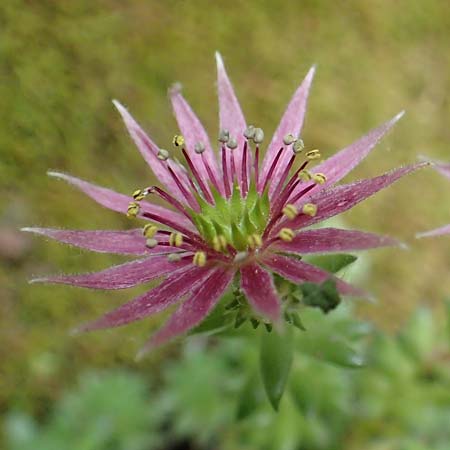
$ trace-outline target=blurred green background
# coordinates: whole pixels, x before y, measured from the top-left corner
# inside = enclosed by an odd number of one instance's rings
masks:
[[[68,337],[68,329],[134,296],[141,288],[125,292],[103,293],[58,286],[27,285],[26,278],[47,273],[95,270],[116,262],[121,258],[87,253],[18,233],[20,226],[123,229],[137,225],[119,215],[102,209],[71,187],[46,177],[47,169],[57,169],[126,193],[151,182],[149,170],[135,149],[110,101],[115,97],[124,103],[160,145],[168,146],[176,128],[167,99],[167,90],[174,81],[183,82],[185,94],[213,137],[217,132],[214,50],[221,51],[248,121],[259,125],[270,135],[295,88],[313,62],[318,64],[303,136],[307,146],[318,147],[326,157],[404,108],[408,114],[348,179],[374,176],[394,166],[414,162],[419,154],[450,161],[450,51],[450,4],[444,0],[299,1],[295,2],[219,1],[45,1],[3,0],[0,4],[0,264],[0,414],[19,411],[45,422],[55,403],[87,369],[125,368],[145,381],[149,372],[157,386],[163,362],[178,354],[177,344],[154,353],[144,363],[135,364],[133,356],[156,322],[149,322],[111,331],[76,337]],[[345,216],[347,226],[394,235],[412,244],[409,251],[385,250],[372,253],[367,284],[380,301],[359,311],[359,315],[373,320],[379,328],[392,333],[404,323],[418,304],[430,305],[439,314],[442,300],[450,292],[450,239],[414,241],[414,233],[450,222],[449,183],[426,169],[357,207]]]

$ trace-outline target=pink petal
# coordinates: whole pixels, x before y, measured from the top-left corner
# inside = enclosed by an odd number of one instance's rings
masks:
[[[317,213],[315,217],[311,217],[307,215],[301,214],[292,220],[284,220],[274,229],[273,234],[277,233],[282,227],[286,226],[295,229],[308,226],[342,213],[353,207],[360,202],[376,193],[380,190],[387,187],[402,177],[416,170],[429,165],[428,163],[419,163],[414,165],[406,166],[388,172],[383,175],[373,178],[361,180],[353,183],[337,186],[320,192],[308,200],[317,205]]]
[[[284,114],[268,148],[264,160],[260,179],[264,180],[268,173],[273,160],[276,156],[280,148],[284,146],[283,141],[284,136],[290,133],[297,137],[300,135],[304,121],[306,110],[306,106],[309,92],[315,72],[315,65],[309,71],[303,81],[294,94]],[[290,147],[284,150],[278,162],[277,167],[273,174],[269,192],[272,194],[278,183],[280,177],[289,161],[292,156],[292,152]]]
[[[174,181],[167,167],[170,160],[166,161],[162,161],[156,157],[159,151],[158,146],[154,143],[130,114],[125,107],[115,100],[112,102],[121,115],[130,135],[138,148],[141,154],[156,176],[164,185],[172,195],[185,205],[186,201],[181,191]],[[189,185],[185,173],[181,170],[177,164],[171,164],[172,168],[183,183],[189,190]]]
[[[275,288],[271,275],[263,268],[257,264],[252,263],[241,268],[241,286],[251,306],[259,313],[268,318],[273,322],[278,322],[280,318],[280,300]]]
[[[226,72],[222,58],[220,54],[216,52],[217,71],[218,79],[219,112],[220,120],[220,129],[227,129],[232,137],[237,140],[238,146],[233,152],[236,167],[237,177],[240,183],[242,178],[242,157],[243,147],[245,139],[243,134],[247,126],[245,119],[231,83]],[[247,166],[249,170],[249,164]]]
[[[189,298],[183,302],[162,328],[156,333],[140,352],[141,355],[153,347],[158,346],[191,329],[203,320],[213,308],[230,284],[234,276],[234,272],[221,268],[214,271],[207,280],[196,287]]]
[[[376,128],[371,130],[370,132],[347,147],[343,149],[322,163],[314,167],[313,171],[316,173],[322,173],[326,175],[327,180],[324,184],[320,186],[321,190],[338,182],[344,177],[363,160],[381,139],[405,113],[402,111],[393,118]],[[308,185],[301,182],[292,194],[292,198]]]
[[[169,261],[167,256],[154,256],[148,258],[132,261],[97,272],[74,275],[57,275],[31,280],[31,282],[39,282],[61,284],[66,284],[74,286],[96,289],[103,289],[112,290],[129,288],[139,284],[142,284],[167,274],[175,270],[191,264],[191,258],[186,258],[176,262]]]
[[[88,331],[121,326],[144,318],[157,313],[165,309],[174,303],[200,283],[210,276],[211,272],[211,268],[200,268],[191,265],[176,271],[160,284],[160,285],[116,309],[109,312],[102,317],[93,322],[84,325],[78,328],[77,331]]]
[[[367,233],[355,230],[348,230],[332,228],[316,229],[303,231],[296,235],[292,242],[277,241],[274,245],[275,248],[285,251],[299,253],[303,254],[308,253],[324,253],[362,250],[379,247],[401,245],[399,241],[390,237]]]
[[[420,233],[419,232],[416,236],[417,238],[428,237],[439,236],[441,235],[450,234],[450,224],[444,226],[437,229],[432,230]]]
[[[450,164],[443,164],[440,163],[435,165],[434,164],[433,168],[446,177],[450,179]]]
[[[214,175],[216,180],[221,180],[221,175],[218,169],[216,157],[211,147],[208,135],[200,121],[181,94],[179,88],[174,87],[170,91],[170,95],[174,111],[178,125],[186,143],[186,150],[189,156],[207,187],[210,183],[210,179],[202,160],[205,158],[209,165]],[[205,145],[205,152],[201,155],[196,153],[194,149],[195,144],[200,142]],[[223,189],[222,183],[219,183],[219,188]]]
[[[262,263],[266,265],[276,273],[289,280],[296,283],[310,282],[317,283],[321,283],[331,278],[336,282],[336,286],[339,292],[344,295],[367,297],[366,293],[360,289],[349,284],[343,281],[331,274],[317,267],[295,259],[284,256],[273,254],[263,258]]]
[[[98,186],[72,176],[57,172],[48,172],[48,175],[64,180],[75,186],[98,203],[103,206],[114,211],[122,213],[126,213],[130,201],[133,201],[132,197],[112,191],[112,190]],[[141,210],[140,217],[144,213],[158,214],[192,229],[192,223],[184,216],[161,206],[142,201],[140,202]]]
[[[97,252],[105,253],[135,255],[145,255],[151,253],[172,252],[174,251],[166,246],[157,245],[154,249],[146,247],[146,239],[142,233],[142,229],[138,229],[123,231],[89,230],[65,230],[49,228],[22,228],[22,231],[30,232],[48,237],[67,244]],[[160,235],[159,233],[154,237],[160,242],[168,242],[168,235]]]

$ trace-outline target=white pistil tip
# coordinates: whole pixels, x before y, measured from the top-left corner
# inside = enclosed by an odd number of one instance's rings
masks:
[[[243,134],[245,138],[249,139],[253,139],[253,138],[255,134],[255,128],[253,125],[249,125],[245,130]]]
[[[198,142],[194,145],[194,149],[195,153],[200,154],[202,154],[205,150],[205,146],[203,142]]]
[[[156,239],[152,238],[148,238],[146,241],[146,247],[151,248],[153,248],[157,246],[158,245],[158,241]]]
[[[302,139],[299,138],[295,140],[294,144],[292,149],[295,154],[297,154],[303,151],[304,147],[305,147],[304,143]]]
[[[218,140],[220,142],[224,144],[228,142],[230,135],[228,130],[226,129],[221,129],[219,133]]]
[[[305,203],[307,204],[303,205],[302,212],[306,215],[313,217],[317,214],[317,205],[316,205],[312,203]]]
[[[285,242],[290,242],[294,239],[295,235],[294,231],[292,229],[288,228],[282,228],[279,233],[278,236],[279,238]]]
[[[264,131],[260,128],[255,128],[254,133],[253,140],[255,144],[259,144],[263,142],[264,138]]]
[[[230,137],[226,145],[227,145],[228,148],[232,150],[236,149],[238,146],[237,140],[235,139],[236,138]]]
[[[181,260],[181,255],[178,253],[173,253],[168,255],[168,260],[171,262],[177,262]]]
[[[169,153],[168,151],[164,149],[161,149],[158,151],[157,158],[163,161],[166,161],[169,157]]]

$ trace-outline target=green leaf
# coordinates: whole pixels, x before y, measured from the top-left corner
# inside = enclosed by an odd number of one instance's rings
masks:
[[[262,392],[255,373],[252,373],[248,378],[239,394],[236,415],[237,420],[242,420],[251,415],[258,407],[262,403],[263,397],[261,394]]]
[[[335,254],[331,255],[321,255],[309,257],[305,258],[305,260],[312,264],[325,270],[332,273],[336,273],[341,270],[353,263],[357,260],[356,256],[349,254]]]
[[[292,363],[293,355],[293,342],[291,328],[286,328],[281,332],[274,330],[270,333],[263,331],[261,341],[260,367],[263,384],[268,398],[273,408],[277,411],[282,396],[284,391]]]
[[[326,313],[336,308],[339,304],[341,300],[336,288],[336,283],[332,278],[320,284],[310,283],[304,283],[300,285],[300,289],[303,295],[303,303],[308,306],[317,307]]]

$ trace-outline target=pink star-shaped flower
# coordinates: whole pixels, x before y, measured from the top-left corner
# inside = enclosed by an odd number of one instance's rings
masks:
[[[364,292],[327,272],[300,260],[299,255],[360,250],[398,244],[393,238],[357,231],[332,228],[305,229],[345,211],[424,164],[403,167],[374,178],[334,186],[367,156],[380,139],[402,117],[401,113],[310,170],[310,164],[321,156],[317,149],[304,149],[301,133],[308,95],[315,71],[313,66],[295,92],[261,161],[260,146],[264,138],[263,131],[247,124],[221,59],[217,53],[218,88],[220,123],[218,158],[203,126],[177,87],[169,92],[181,134],[173,138],[176,151],[183,154],[186,164],[185,168],[165,150],[158,147],[120,103],[114,101],[134,142],[161,184],[138,190],[130,197],[62,173],[50,172],[51,175],[69,182],[106,208],[150,221],[144,228],[125,231],[75,231],[41,228],[26,228],[26,230],[93,251],[140,256],[139,259],[95,273],[41,278],[33,281],[65,284],[96,289],[123,289],[164,277],[160,285],[79,329],[84,331],[120,326],[153,315],[179,302],[179,306],[164,325],[147,343],[146,348],[159,345],[190,330],[204,319],[228,289],[236,274],[240,273],[240,288],[256,316],[274,324],[281,320],[282,306],[272,278],[272,271],[295,283],[309,282],[320,283],[332,277],[340,294],[362,296]],[[167,208],[148,201],[152,196],[164,199]]]

